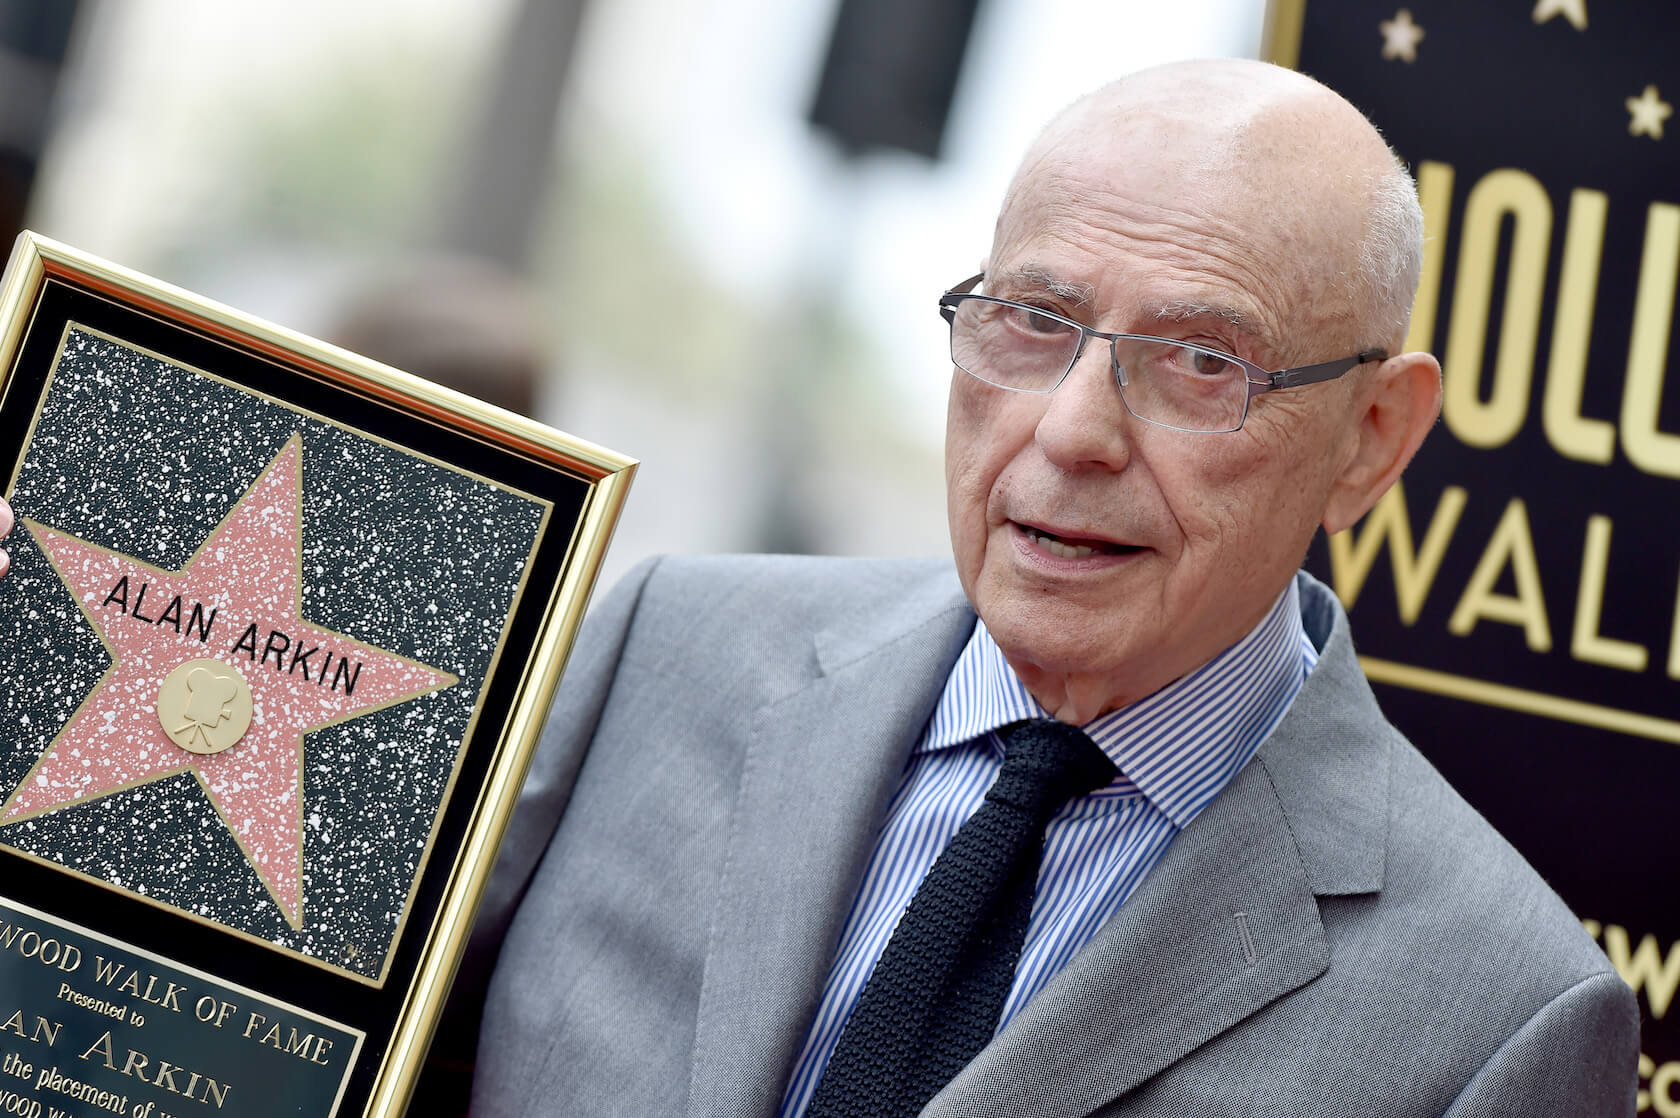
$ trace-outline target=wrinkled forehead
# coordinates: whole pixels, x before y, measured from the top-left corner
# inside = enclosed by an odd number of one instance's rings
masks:
[[[1187,278],[1204,275],[1270,306],[1279,317],[1305,315],[1329,325],[1354,314],[1346,280],[1357,268],[1366,208],[1354,177],[1335,163],[1312,105],[1210,105],[1195,98],[1161,105],[1102,101],[1076,106],[1051,125],[1026,156],[1000,212],[993,252],[994,266],[1018,264],[1042,241],[1058,242],[1095,273],[1109,260],[1120,270],[1141,258],[1171,266]],[[1100,286],[1099,278],[1088,273],[1083,279]]]
[[[1172,214],[1209,215],[1257,237],[1286,222],[1289,215],[1278,195],[1290,186],[1271,166],[1243,160],[1239,137],[1205,130],[1198,135],[1187,132],[1169,119],[1136,115],[1116,120],[1104,119],[1042,139],[1023,161],[1011,185],[999,216],[999,231],[1015,231],[1017,226],[1057,219],[1085,219],[1102,224],[1107,217],[1170,220]]]

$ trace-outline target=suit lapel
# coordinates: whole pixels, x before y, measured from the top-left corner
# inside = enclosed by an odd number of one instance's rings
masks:
[[[1316,897],[1381,889],[1392,729],[1383,721],[1353,654],[1344,617],[1315,582],[1303,588],[1304,616],[1321,662],[1255,760],[1183,831],[1113,919],[925,1110],[926,1118],[983,1118],[1030,1114],[1038,1118],[1074,1118],[1092,1113],[1329,968],[1330,956]]]
[[[952,664],[972,630],[974,616],[943,582],[938,592],[885,603],[870,614],[818,636],[815,651],[819,674],[807,686],[765,707],[752,722],[701,990],[691,1082],[691,1114],[725,1116],[774,1113],[816,1007],[836,942],[891,795],[899,783],[906,758],[940,695]]]
[[[968,1118],[1029,1114],[1039,1118],[1068,1118],[1088,1114],[1327,968],[1329,955],[1317,909],[1275,792],[1262,765],[1252,764],[1181,834],[1118,914],[932,1103],[924,1114]]]

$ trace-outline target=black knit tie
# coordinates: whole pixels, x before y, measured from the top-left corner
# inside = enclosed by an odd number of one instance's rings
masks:
[[[914,1115],[991,1040],[1008,994],[1029,921],[1048,821],[1071,799],[1107,785],[1116,775],[1115,767],[1083,731],[1060,722],[1043,719],[1014,724],[1004,732],[1006,759],[981,808],[962,826],[928,872],[895,929],[848,1020],[806,1112],[807,1118],[895,1118]]]

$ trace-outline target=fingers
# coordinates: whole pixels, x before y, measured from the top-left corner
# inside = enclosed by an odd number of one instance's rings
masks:
[[[12,529],[14,521],[13,513],[9,505],[4,499],[0,497],[0,538],[4,538]],[[10,563],[9,556],[4,549],[0,547],[0,576],[4,575],[9,568]]]

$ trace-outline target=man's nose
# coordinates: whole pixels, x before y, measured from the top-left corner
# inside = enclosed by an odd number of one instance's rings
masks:
[[[1058,388],[1048,396],[1046,408],[1036,428],[1035,438],[1048,459],[1065,470],[1095,465],[1118,471],[1129,462],[1132,418],[1121,398],[1112,363],[1111,345],[1094,340],[1088,342],[1075,364]]]

